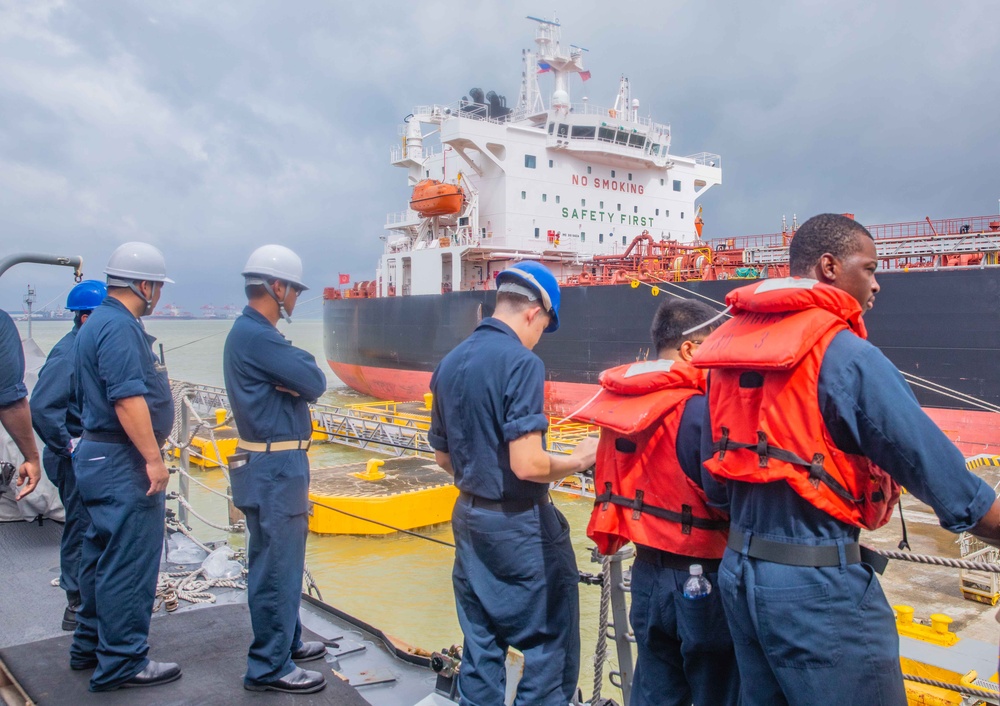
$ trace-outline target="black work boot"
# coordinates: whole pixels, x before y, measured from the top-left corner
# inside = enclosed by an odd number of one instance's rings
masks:
[[[65,631],[75,631],[77,624],[77,619],[76,615],[80,607],[80,601],[76,601],[69,604],[64,611],[62,622],[62,629]]]

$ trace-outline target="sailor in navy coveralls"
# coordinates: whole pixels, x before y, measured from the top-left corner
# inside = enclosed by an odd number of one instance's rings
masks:
[[[0,422],[10,435],[25,460],[19,467],[17,484],[21,489],[16,499],[23,498],[34,490],[40,478],[41,470],[31,422],[27,388],[24,382],[25,361],[19,333],[11,317],[4,311],[0,310]],[[0,488],[3,493],[7,488]]]
[[[87,280],[76,285],[68,295],[66,309],[75,312],[73,328],[52,349],[39,373],[30,401],[33,427],[45,445],[43,457],[45,473],[57,488],[65,510],[65,517],[60,550],[60,586],[66,594],[68,605],[64,612],[62,626],[63,630],[74,630],[80,601],[78,584],[81,548],[84,535],[89,525],[89,518],[80,501],[72,461],[73,445],[82,433],[80,418],[80,403],[75,394],[74,349],[77,332],[93,310],[102,303],[107,293],[106,284],[95,280]]]
[[[302,642],[299,609],[308,525],[309,462],[307,455],[312,429],[309,405],[326,391],[326,377],[311,354],[292,345],[275,327],[280,315],[290,319],[299,293],[303,290],[301,258],[284,246],[268,245],[253,251],[243,272],[249,304],[234,324],[225,344],[224,365],[225,382],[240,438],[238,448],[249,455],[246,464],[230,467],[234,503],[246,516],[249,573],[248,593],[254,637],[249,653],[244,688],[256,691],[270,690],[294,693],[312,693],[325,687],[325,679],[320,672],[305,670],[294,663],[324,658],[326,651],[322,642]]]
[[[787,481],[755,482],[728,480],[731,537],[719,571],[719,583],[732,634],[743,687],[743,704],[765,706],[839,704],[901,706],[906,704],[894,617],[874,570],[858,547],[859,529],[836,518],[801,497]],[[845,453],[866,457],[933,509],[944,528],[956,533],[967,530],[996,545],[1000,540],[1000,503],[990,485],[967,471],[961,453],[922,410],[903,377],[879,350],[850,330],[838,331],[823,356],[818,379],[818,409],[835,446]],[[852,295],[866,312],[880,289],[874,277],[878,262],[874,240],[864,227],[843,215],[824,214],[810,219],[798,230],[790,248],[791,272],[802,286],[814,280]],[[712,423],[718,421],[716,410],[710,408],[703,429],[703,459],[713,458]],[[704,342],[694,360],[712,348],[714,337],[727,333],[724,325]]]
[[[523,262],[499,273],[496,314],[482,321],[474,332],[441,361],[432,377],[433,407],[428,439],[441,466],[453,474],[460,493],[452,517],[456,549],[453,580],[458,616],[465,637],[458,686],[462,705],[493,706],[505,702],[505,657],[509,646],[521,650],[525,661],[515,703],[524,706],[564,706],[576,696],[580,659],[578,573],[567,521],[549,500],[548,483],[588,468],[595,460],[597,439],[587,439],[569,456],[548,455],[542,438],[549,424],[543,409],[544,365],[531,351],[544,332],[558,329],[559,287],[553,275],[541,263]]]
[[[83,541],[79,585],[81,601],[70,657],[71,668],[80,670],[96,668],[90,681],[91,691],[107,691],[123,686],[155,686],[181,677],[179,666],[148,660],[148,637],[164,535],[164,493],[169,477],[160,449],[173,427],[174,409],[167,372],[151,351],[155,339],[146,332],[139,318],[152,312],[168,279],[161,251],[146,243],[126,243],[114,251],[105,270],[110,293],[77,334],[75,359],[76,395],[81,402],[82,437],[73,460],[79,494],[91,523]]]

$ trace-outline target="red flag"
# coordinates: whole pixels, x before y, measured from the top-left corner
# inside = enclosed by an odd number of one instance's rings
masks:
[[[591,72],[589,71],[582,71],[579,75],[583,81],[588,81],[591,77]]]
[[[339,276],[339,284],[341,285],[350,284],[350,275],[341,273]]]

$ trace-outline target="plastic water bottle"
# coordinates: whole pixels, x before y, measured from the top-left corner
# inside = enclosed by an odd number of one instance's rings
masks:
[[[703,574],[703,567],[697,563],[690,566],[690,576],[685,582],[683,589],[684,596],[689,599],[699,599],[707,597],[711,592],[712,588],[710,583]]]

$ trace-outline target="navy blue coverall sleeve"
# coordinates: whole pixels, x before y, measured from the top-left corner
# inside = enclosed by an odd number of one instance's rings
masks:
[[[67,415],[70,402],[73,371],[72,345],[66,350],[54,351],[49,356],[39,374],[38,380],[33,389],[30,400],[32,424],[36,432],[48,449],[58,456],[71,458],[71,436],[67,428]]]
[[[875,347],[846,331],[834,338],[824,358],[820,374],[819,401],[823,417],[836,445],[847,453],[863,453],[916,497],[932,507],[944,528],[956,533],[969,530],[984,516],[997,497],[987,483],[968,471],[961,453],[921,408],[908,384],[892,363]]]
[[[0,309],[0,407],[7,407],[26,397],[28,393],[24,383],[25,363],[19,332],[10,316]]]
[[[545,374],[543,361],[535,356],[526,357],[512,370],[504,391],[504,416],[502,422],[503,440],[508,443],[534,431],[546,431],[548,427],[548,420],[544,413],[544,384]]]
[[[309,403],[313,403],[326,392],[326,377],[316,363],[315,357],[306,351],[296,347],[279,335],[271,336],[257,335],[248,347],[247,356],[248,362],[274,381],[276,385],[292,390]]]
[[[107,401],[112,404],[120,400],[132,397],[146,395],[149,391],[145,379],[144,356],[148,355],[149,345],[138,326],[102,326],[96,351],[98,374],[105,383],[107,392]]]
[[[434,449],[445,453],[449,453],[449,448],[442,406],[437,402],[438,398],[436,393],[438,376],[438,371],[437,367],[432,375],[430,385],[430,389],[433,395],[430,427],[428,431],[428,444]]]
[[[707,398],[703,395],[695,395],[688,400],[683,411],[678,431],[675,448],[681,468],[687,477],[704,490],[712,506],[723,510],[727,509],[728,501],[725,484],[718,481],[702,466],[702,430],[707,412]],[[720,498],[722,505],[715,504]]]

